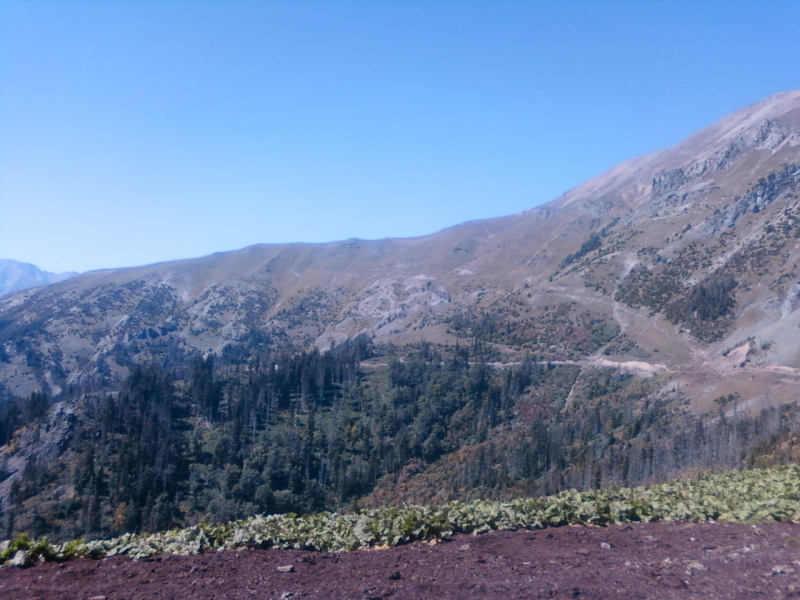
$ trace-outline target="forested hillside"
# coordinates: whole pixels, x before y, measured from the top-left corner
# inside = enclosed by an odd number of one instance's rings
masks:
[[[563,490],[649,483],[711,467],[763,466],[798,459],[800,369],[800,90],[777,94],[734,113],[671,148],[635,158],[541,206],[510,216],[466,223],[421,238],[255,246],[195,259],[87,273],[53,285],[0,297],[0,535],[23,531],[65,539],[224,521],[266,512],[348,511],[389,504],[549,494]]]
[[[220,523],[261,513],[348,510],[379,504],[548,494],[570,488],[585,489],[652,482],[700,468],[782,463],[781,443],[800,426],[796,405],[767,409],[754,418],[724,417],[737,398],[720,398],[718,413],[697,417],[687,411],[685,397],[663,386],[663,378],[639,378],[612,368],[589,368],[529,360],[509,365],[490,364],[485,343],[446,347],[425,343],[402,347],[376,346],[363,336],[326,352],[274,353],[242,352],[136,367],[118,392],[103,389],[102,378],[73,386],[52,401],[41,394],[4,406],[0,430],[10,449],[0,467],[6,474],[24,460],[23,472],[11,482],[10,498],[0,522],[8,536],[21,531],[53,538],[102,537],[130,531],[152,531],[204,522]]]

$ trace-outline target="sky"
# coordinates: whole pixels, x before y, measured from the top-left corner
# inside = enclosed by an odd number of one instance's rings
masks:
[[[800,88],[800,2],[788,1],[449,1],[190,1],[0,1],[0,257],[29,262],[54,272],[129,266],[204,255],[260,243],[308,242],[424,235],[465,221],[500,216],[536,207],[626,159],[671,145],[728,113],[779,91]]]

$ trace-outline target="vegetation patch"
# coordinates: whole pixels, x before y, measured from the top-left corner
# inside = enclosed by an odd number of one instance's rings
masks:
[[[751,522],[800,520],[800,465],[736,472],[707,472],[689,480],[676,480],[648,487],[617,488],[588,492],[567,491],[544,498],[525,498],[504,502],[476,501],[464,503],[456,502],[435,506],[392,507],[347,514],[328,512],[302,516],[292,514],[257,516],[215,527],[204,525],[153,534],[126,534],[110,540],[76,541],[52,546],[45,538],[34,540],[24,535],[0,545],[0,564],[29,565],[36,561],[63,560],[80,557],[99,558],[120,555],[140,558],[156,554],[196,554],[209,550],[231,550],[249,548],[303,549],[316,551],[337,552],[373,547],[389,547],[414,541],[442,540],[458,533],[478,534],[494,530],[536,529],[573,524],[592,526],[657,520]]]
[[[504,306],[498,303],[483,311],[473,309],[453,315],[448,323],[450,329],[456,336],[471,338],[484,342],[502,344],[531,351],[539,356],[557,360],[574,359],[590,355],[620,334],[619,324],[604,315],[584,310],[574,301],[549,305],[531,315],[522,314],[520,309],[512,304]]]
[[[724,318],[728,316],[736,303],[734,291],[737,286],[737,282],[732,276],[723,274],[714,274],[691,288],[685,296],[668,307],[665,314],[673,324],[686,324],[697,338],[706,341],[714,341],[721,338],[729,325],[729,320]]]
[[[589,253],[600,248],[602,245],[602,237],[597,233],[592,233],[588,238],[575,253],[570,254],[566,257],[564,259],[559,266],[559,270],[562,270],[577,260],[583,257]]]

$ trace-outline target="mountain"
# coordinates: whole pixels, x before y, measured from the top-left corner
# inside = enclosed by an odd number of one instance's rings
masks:
[[[0,298],[0,479],[0,527],[56,536],[103,535],[238,518],[259,512],[312,510],[483,497],[506,497],[650,482],[705,468],[732,468],[794,460],[800,455],[800,181],[800,91],[780,93],[733,113],[671,148],[635,158],[541,206],[515,215],[465,223],[422,238],[307,244],[259,245],[196,259],[86,273],[49,286],[15,292]]]
[[[638,372],[670,372],[679,386],[701,404],[736,390],[752,405],[765,401],[763,390],[770,389],[770,402],[793,399],[800,372],[798,258],[800,155],[800,91],[779,93],[734,113],[671,148],[630,160],[544,205],[519,214],[462,224],[432,235],[412,239],[352,240],[325,244],[258,245],[196,259],[87,273],[51,286],[9,295],[0,300],[4,360],[0,365],[0,381],[16,396],[44,386],[54,390],[98,368],[123,376],[132,358],[158,357],[170,346],[207,353],[235,347],[254,330],[269,336],[273,344],[291,348],[326,347],[364,333],[382,342],[403,343],[415,340],[450,343],[479,335],[494,343],[503,360],[513,361],[525,350],[544,358],[613,362]],[[555,319],[572,327],[566,338],[545,324]]]
[[[74,272],[56,274],[40,270],[37,266],[30,264],[7,259],[0,259],[0,295],[8,294],[15,291],[60,282],[78,274]]]

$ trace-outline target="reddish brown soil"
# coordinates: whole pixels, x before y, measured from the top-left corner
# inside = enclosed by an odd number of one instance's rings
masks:
[[[120,557],[62,563],[42,563],[28,569],[0,568],[0,597],[34,599],[244,598],[248,599],[329,598],[458,599],[481,598],[800,598],[800,525],[655,524],[598,528],[568,527],[535,531],[495,532],[476,537],[463,535],[435,546],[417,543],[393,549],[334,554],[293,551],[267,551],[215,552],[195,557],[165,556],[136,561]],[[292,565],[292,572],[282,573],[277,568]]]

